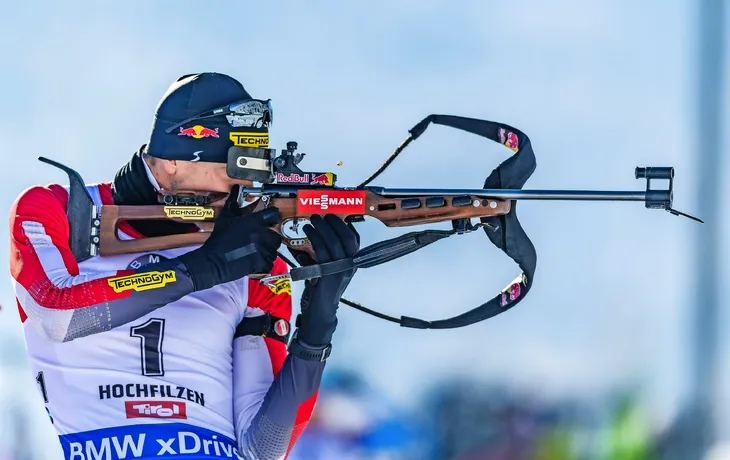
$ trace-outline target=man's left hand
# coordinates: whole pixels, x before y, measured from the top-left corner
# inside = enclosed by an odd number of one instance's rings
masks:
[[[305,281],[305,287],[301,300],[301,314],[297,339],[307,348],[322,349],[329,345],[337,325],[336,315],[340,299],[355,273],[356,269],[332,274],[312,280]],[[307,224],[302,228],[309,240],[315,253],[316,263],[320,264],[350,258],[358,252],[360,245],[360,237],[352,224],[347,224],[340,218],[331,214],[323,216],[313,214],[310,218],[311,225]],[[303,260],[300,253],[298,259],[302,264]],[[315,262],[310,259],[305,265]]]

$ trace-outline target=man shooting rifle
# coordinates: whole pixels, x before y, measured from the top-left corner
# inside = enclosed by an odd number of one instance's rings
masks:
[[[85,186],[95,205],[159,205],[162,190],[193,190],[209,205],[223,205],[210,237],[200,245],[77,260],[71,246],[69,188],[56,184],[29,187],[16,200],[10,214],[11,251],[10,268],[33,375],[67,459],[97,458],[160,458],[191,453],[197,458],[281,459],[287,456],[311,416],[335,328],[338,303],[355,270],[328,275],[307,283],[301,300],[302,313],[290,341],[292,302],[289,279],[266,284],[248,276],[254,274],[286,275],[288,267],[277,255],[282,236],[270,228],[282,220],[275,206],[255,212],[238,205],[238,186],[251,187],[251,181],[231,179],[226,172],[227,151],[233,144],[266,146],[273,115],[269,101],[253,100],[239,81],[219,73],[185,75],[172,84],[157,107],[150,140],[116,174],[112,181]],[[315,215],[304,229],[319,264],[352,257],[359,250],[359,236],[351,225],[332,215]],[[116,236],[124,241],[202,231],[195,223],[169,220],[120,222]],[[215,110],[236,103],[251,108],[233,114]],[[292,251],[299,263],[312,264],[316,261],[303,252]]]

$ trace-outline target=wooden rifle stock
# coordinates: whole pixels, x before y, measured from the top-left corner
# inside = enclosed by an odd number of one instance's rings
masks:
[[[103,256],[168,249],[202,244],[209,236],[214,227],[215,217],[221,212],[221,207],[188,205],[153,205],[133,206],[105,205],[100,207],[98,253]],[[453,196],[431,195],[400,197],[385,197],[367,189],[365,193],[365,212],[361,214],[337,214],[347,221],[357,221],[369,216],[378,220],[388,227],[402,227],[507,214],[510,209],[510,201],[470,195]],[[283,221],[273,229],[282,235],[284,243],[289,247],[311,253],[311,247],[306,237],[290,237],[283,226],[294,224],[294,232],[312,213],[299,213],[296,196],[286,197],[272,197],[267,200],[260,199],[253,207],[252,211],[262,210],[264,206],[278,207]],[[117,231],[120,222],[135,220],[170,220],[193,223],[201,228],[199,232],[125,240],[119,239]],[[332,211],[323,210],[322,214]]]

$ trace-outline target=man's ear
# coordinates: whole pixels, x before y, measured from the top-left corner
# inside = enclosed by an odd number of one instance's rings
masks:
[[[178,163],[174,160],[170,160],[158,158],[154,158],[153,161],[146,161],[152,174],[162,189],[166,189],[171,187],[171,183],[174,179],[175,175],[178,170]]]
[[[178,169],[178,165],[177,160],[160,159],[158,162],[165,174],[170,176],[174,176]]]

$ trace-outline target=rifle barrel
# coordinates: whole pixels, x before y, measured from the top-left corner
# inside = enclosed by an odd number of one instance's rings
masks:
[[[574,190],[532,190],[510,189],[448,189],[392,188],[383,188],[375,192],[385,197],[391,197],[434,195],[446,196],[461,195],[472,195],[487,198],[493,198],[507,200],[581,200],[604,201],[646,201],[646,191]]]
[[[441,188],[391,188],[370,186],[365,189],[387,198],[392,198],[418,196],[451,196],[470,195],[482,198],[488,198],[508,200],[577,200],[600,201],[647,201],[647,191],[580,190],[533,190],[511,189],[463,189]],[[276,184],[263,187],[243,187],[239,190],[242,196],[251,195],[256,196],[270,194],[278,194],[282,196],[294,196],[298,188],[289,184],[282,186]],[[341,187],[346,190],[351,188]]]

